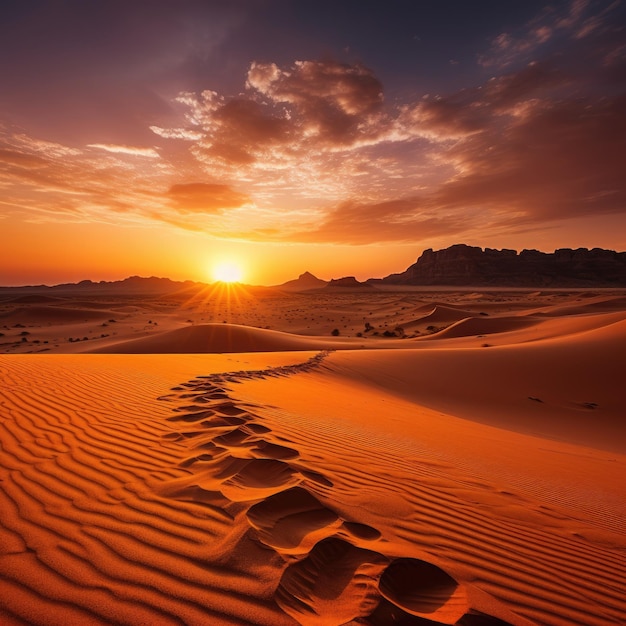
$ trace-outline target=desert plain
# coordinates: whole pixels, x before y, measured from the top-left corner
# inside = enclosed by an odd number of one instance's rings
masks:
[[[3,290],[0,300],[0,622],[4,625],[128,624],[399,625],[456,624],[465,626],[610,625],[626,624],[626,294],[625,290],[421,289],[322,289],[303,293],[217,284],[173,293],[31,293]]]

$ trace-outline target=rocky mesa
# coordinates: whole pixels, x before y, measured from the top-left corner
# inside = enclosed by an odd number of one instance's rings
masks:
[[[401,273],[390,275],[373,283],[408,285],[493,286],[546,287],[576,287],[594,286],[617,287],[626,286],[626,252],[618,252],[597,248],[559,249],[552,253],[524,249],[520,252],[510,249],[501,250],[458,244],[435,252],[431,249],[425,250],[415,263]]]

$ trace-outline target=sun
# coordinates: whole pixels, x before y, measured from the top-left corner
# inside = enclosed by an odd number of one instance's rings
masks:
[[[243,276],[243,272],[240,266],[232,262],[222,262],[217,264],[213,267],[212,274],[215,280],[225,283],[235,283],[240,282]]]

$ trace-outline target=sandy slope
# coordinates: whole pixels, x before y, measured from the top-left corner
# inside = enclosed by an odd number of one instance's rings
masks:
[[[336,338],[310,337],[270,330],[232,324],[201,324],[155,334],[148,337],[113,344],[92,351],[102,353],[149,354],[193,353],[256,352],[296,351],[331,349],[348,349],[364,347],[364,343]]]
[[[121,345],[149,354],[0,354],[0,624],[338,624],[581,625],[612,625],[626,623],[626,490],[621,481],[626,469],[623,374],[626,369],[626,312],[618,297],[578,296],[574,299],[536,292],[526,303],[501,295],[486,302],[483,294],[461,294],[452,302],[416,302],[413,296],[387,294],[337,307],[347,326],[367,317],[383,328],[413,320],[416,328],[447,320],[445,330],[404,339],[309,336],[229,324],[186,325],[166,311],[128,310],[116,323],[145,335],[129,344],[104,340],[102,349],[119,350]],[[229,354],[172,354],[198,348],[238,352]],[[53,307],[54,302],[18,302],[19,307]],[[304,316],[288,320],[286,330],[298,328]],[[136,322],[151,314],[150,329]]]

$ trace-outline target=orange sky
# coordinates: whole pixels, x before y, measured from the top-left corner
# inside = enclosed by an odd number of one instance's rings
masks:
[[[198,2],[155,2],[149,15],[139,5],[111,1],[91,11],[73,0],[60,11],[56,3],[41,0],[10,10],[0,29],[0,185],[0,285],[120,279],[132,274],[209,281],[213,265],[226,261],[241,264],[245,283],[278,284],[307,270],[325,279],[352,274],[361,279],[402,271],[427,247],[442,248],[456,243],[503,248],[601,247],[626,250],[625,91],[624,3],[573,1],[496,8],[487,1],[468,5],[450,0],[438,8],[409,3],[346,2],[339,9],[332,3],[240,2],[229,8]]]

